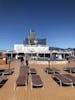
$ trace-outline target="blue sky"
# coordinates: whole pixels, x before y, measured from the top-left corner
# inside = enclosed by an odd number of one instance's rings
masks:
[[[72,47],[73,49],[75,46],[75,4],[74,0],[0,0],[0,49],[8,49],[12,50],[14,48],[14,44],[19,44],[23,43],[23,39],[28,36],[28,32],[31,28],[33,30],[38,34],[36,35],[40,38],[46,37],[49,46],[53,46],[57,47],[66,48]]]

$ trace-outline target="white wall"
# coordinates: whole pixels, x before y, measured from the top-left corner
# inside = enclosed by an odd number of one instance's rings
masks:
[[[21,52],[19,53],[24,53],[24,45],[20,44],[16,44],[14,45],[14,49],[17,53]]]
[[[39,46],[32,45],[34,46],[28,45],[25,46],[20,44],[15,44],[14,46],[14,50],[19,53],[19,52],[30,53],[43,53],[49,51],[49,47],[48,46],[44,46],[38,45]]]
[[[38,53],[43,52],[41,53],[48,51],[49,51],[49,47],[47,46],[39,46],[41,45],[35,46],[36,45],[32,46],[25,46],[25,52],[27,53],[34,52]]]

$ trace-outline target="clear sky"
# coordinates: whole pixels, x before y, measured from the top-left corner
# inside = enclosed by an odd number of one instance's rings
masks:
[[[51,46],[59,47],[64,48],[75,47],[75,0],[0,0],[0,48],[1,50],[8,49],[12,50],[14,48],[14,44],[19,44],[23,43],[23,39],[28,36],[28,32],[31,28],[32,29],[36,32],[38,37],[41,38],[46,37],[47,39],[48,45]]]

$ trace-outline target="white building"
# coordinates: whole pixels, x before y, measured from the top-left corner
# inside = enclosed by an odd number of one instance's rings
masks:
[[[48,52],[49,54],[49,46],[45,45],[27,45],[19,44],[15,44],[14,46],[14,50],[18,53],[25,53],[23,54],[32,53],[47,53]]]
[[[25,39],[23,44],[16,44],[14,45],[14,49],[16,52],[17,53],[23,53],[27,55],[32,55],[45,57],[47,53],[48,56],[48,53],[50,58],[50,54],[49,47],[46,42],[46,39],[37,39],[36,37],[36,33],[32,31],[30,31],[29,34],[28,38]]]
[[[28,55],[32,57],[40,57],[45,59],[46,58],[50,58],[53,53],[55,57],[56,55],[56,59],[57,58],[61,60],[63,57],[63,59],[69,54],[70,56],[71,52],[66,52],[59,50],[61,51],[54,50],[50,51],[49,48],[49,46],[47,44],[46,39],[39,39],[36,37],[36,33],[32,31],[30,31],[29,34],[28,38],[26,38],[23,42],[25,43],[21,44],[16,44],[14,45],[14,49],[17,54],[22,53],[26,55]]]
[[[25,53],[24,45],[22,44],[15,44],[14,47],[14,51],[15,49],[16,53]]]

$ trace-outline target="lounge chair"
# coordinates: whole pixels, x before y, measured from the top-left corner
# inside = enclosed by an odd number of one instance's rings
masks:
[[[69,85],[73,86],[73,81],[67,78],[62,74],[56,74],[52,76],[52,78],[58,81],[60,85],[61,87],[63,83],[65,85]]]
[[[0,74],[1,76],[4,71],[4,69],[0,69]]]
[[[23,67],[24,68],[20,68],[19,76],[18,77],[15,83],[14,89],[15,88],[17,87],[15,86],[27,86],[28,78],[28,73],[27,68]]]
[[[3,85],[2,81],[5,80],[7,80],[7,77],[3,75],[1,75],[0,78],[0,85]]]
[[[73,82],[74,85],[75,83],[75,76],[73,76],[69,74],[64,74],[64,78],[65,77]]]
[[[6,69],[1,73],[5,75],[10,75],[14,72],[14,68],[10,68],[12,69]]]
[[[31,86],[34,87],[43,87],[43,83],[41,79],[40,75],[32,75],[32,79]]]
[[[4,80],[3,76],[0,76],[0,83]]]
[[[45,72],[49,73],[47,74],[52,74],[59,73],[60,70],[56,68],[52,67],[54,68],[47,67],[46,69],[45,67]]]
[[[29,73],[32,74],[36,74],[37,72],[35,68],[30,68],[30,69]]]
[[[71,73],[75,73],[75,67],[66,67],[65,66],[64,71],[67,71]]]

